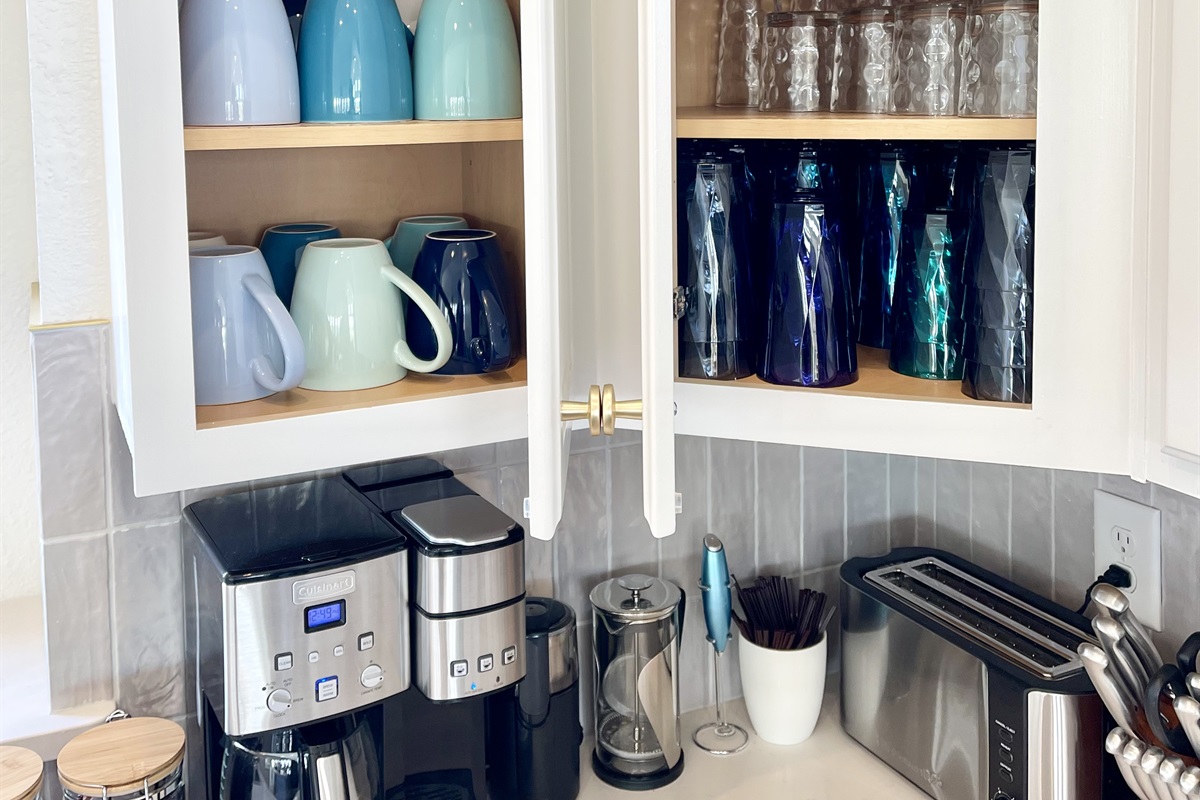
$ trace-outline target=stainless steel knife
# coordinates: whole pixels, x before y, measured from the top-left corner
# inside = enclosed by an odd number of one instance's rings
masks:
[[[1094,602],[1109,613],[1113,618],[1125,628],[1131,644],[1142,662],[1148,674],[1153,674],[1162,665],[1163,661],[1146,630],[1130,610],[1128,598],[1117,588],[1107,583],[1101,583],[1093,588],[1091,596]]]

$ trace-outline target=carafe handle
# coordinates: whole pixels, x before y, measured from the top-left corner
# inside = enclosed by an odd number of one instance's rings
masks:
[[[346,776],[343,767],[343,759],[341,753],[336,753],[319,757],[315,761],[316,784],[318,796],[317,800],[350,800],[348,796]]]
[[[446,364],[451,356],[453,348],[453,338],[449,324],[436,304],[419,285],[389,262],[379,268],[381,275],[408,296],[431,324],[437,343],[437,354],[432,360],[426,361],[415,356],[404,339],[400,339],[395,345],[393,355],[397,363],[409,370],[421,373],[433,372]]]

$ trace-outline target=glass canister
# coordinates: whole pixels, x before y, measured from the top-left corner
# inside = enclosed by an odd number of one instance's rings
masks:
[[[901,5],[897,10],[894,32],[892,86],[893,111],[901,114],[953,116],[957,113],[959,96],[960,48],[966,22],[966,7],[957,3]]]
[[[760,100],[761,77],[760,66],[764,18],[765,14],[761,7],[761,0],[722,0],[716,90],[716,105],[728,107],[757,107]]]
[[[964,54],[960,93],[959,114],[966,116],[1031,117],[1036,116],[1039,20],[1037,1],[986,3],[972,8],[968,17],[963,45]]]
[[[796,112],[829,111],[832,93],[837,15],[829,13],[777,12],[767,16],[762,53],[762,87],[759,108],[764,111],[774,110]]]
[[[35,752],[25,748],[13,746],[0,746],[0,797],[4,800],[41,800],[41,793],[43,782],[43,761]]]
[[[731,147],[722,151],[701,147],[691,151],[681,150],[679,168],[679,284],[684,305],[679,325],[679,376],[728,381],[754,374],[757,339],[752,325],[755,318],[750,269],[753,216],[751,179],[742,152]]]
[[[832,89],[831,110],[838,112],[887,113],[892,110],[891,87],[894,22],[894,12],[888,8],[847,11],[839,16],[836,35],[835,60],[835,77]]]
[[[169,720],[145,717],[117,719],[78,735],[65,746],[58,756],[57,765],[64,800],[84,800],[88,798],[104,798],[111,800],[184,800],[183,764],[186,735],[179,725]]]
[[[682,772],[684,764],[679,718],[679,650],[686,603],[681,589],[671,582],[644,575],[634,574],[605,581],[594,588],[589,596],[593,611],[595,736],[593,768],[599,779],[621,789],[654,789],[674,781]]]

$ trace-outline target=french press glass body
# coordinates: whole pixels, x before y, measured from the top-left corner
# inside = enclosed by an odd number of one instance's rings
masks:
[[[668,784],[682,773],[683,759],[679,718],[678,660],[685,605],[684,595],[677,584],[637,573],[606,581],[593,589],[590,598],[593,609],[595,715],[596,722],[593,770],[604,782],[622,789],[653,789]]]

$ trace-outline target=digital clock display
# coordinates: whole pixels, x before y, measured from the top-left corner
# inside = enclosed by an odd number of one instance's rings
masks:
[[[340,626],[345,624],[345,600],[340,600],[335,602],[306,608],[305,613],[306,619],[305,632],[310,633],[328,628]]]

